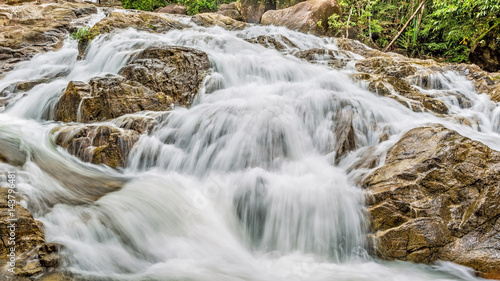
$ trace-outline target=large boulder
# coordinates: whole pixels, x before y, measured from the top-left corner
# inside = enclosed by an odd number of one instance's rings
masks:
[[[236,9],[240,12],[243,21],[251,23],[259,23],[263,14],[268,10],[283,9],[287,8],[296,4],[305,1],[303,0],[285,0],[281,1],[267,0],[239,0],[236,4]]]
[[[192,17],[192,21],[198,25],[206,27],[217,26],[223,27],[228,30],[239,30],[243,29],[247,26],[244,22],[238,21],[230,17],[221,14],[215,13],[202,13],[196,15]]]
[[[150,47],[138,53],[125,67],[120,70],[119,75],[109,75],[105,77],[98,77],[91,79],[89,83],[74,81],[69,83],[65,91],[62,95],[56,107],[56,120],[66,122],[94,122],[112,119],[123,115],[146,110],[155,111],[166,111],[171,109],[173,105],[189,106],[201,86],[210,66],[208,56],[203,52],[188,48],[180,47]]]
[[[488,33],[478,44],[475,48],[471,49],[469,56],[470,61],[476,64],[486,71],[495,72],[500,70],[500,25],[498,25]]]
[[[367,177],[362,184],[369,194],[367,200],[371,217],[372,239],[378,257],[389,260],[403,260],[428,263],[438,260],[450,261],[474,268],[485,277],[500,277],[500,210],[499,206],[500,198],[500,153],[479,142],[467,138],[454,131],[437,125],[413,129],[406,134],[388,151],[385,164]]]
[[[102,121],[115,118],[125,114],[132,113],[144,110],[151,110],[162,111],[169,110],[173,100],[169,100],[165,94],[157,93],[137,82],[125,80],[122,76],[108,75],[109,76],[93,78],[88,84],[83,82],[75,81],[70,82],[66,90],[61,97],[57,105],[56,112],[56,120],[66,122],[93,122]]]
[[[307,33],[308,32],[318,35],[323,35],[328,33],[328,18],[333,14],[341,14],[341,8],[336,0],[310,0],[300,3],[288,8],[279,10],[269,10],[262,15],[261,22],[264,25],[269,25],[284,26],[290,29]]]
[[[259,23],[263,14],[267,11],[272,9],[276,9],[276,4],[274,1],[268,0],[263,1],[259,0],[239,0],[236,5],[236,6],[242,17],[242,20],[249,23]]]
[[[64,125],[55,128],[52,132],[55,136],[55,140],[56,144],[64,148],[71,154],[79,158],[83,161],[95,164],[104,164],[114,168],[123,167],[126,165],[128,155],[133,146],[139,138],[139,134],[135,131],[126,129],[122,129],[107,125],[83,125]]]
[[[189,106],[192,100],[199,90],[207,74],[210,67],[210,62],[207,54],[201,51],[184,47],[150,47],[136,55],[125,67],[120,70],[119,74],[123,75],[127,80],[138,82],[156,92],[166,95],[167,100],[183,106]]]

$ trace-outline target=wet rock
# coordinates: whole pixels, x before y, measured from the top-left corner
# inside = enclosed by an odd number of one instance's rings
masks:
[[[294,53],[295,56],[313,63],[326,64],[337,69],[344,68],[349,62],[353,60],[352,56],[348,52],[314,48],[312,49],[301,51]]]
[[[170,109],[170,105],[173,101],[164,94],[155,92],[139,83],[134,81],[127,81],[121,76],[109,75],[105,77],[94,78],[87,84],[82,82],[74,81],[70,82],[66,90],[61,97],[56,108],[56,120],[66,122],[97,122],[115,118],[127,114],[147,110],[165,111]]]
[[[67,89],[62,95],[56,107],[56,120],[66,122],[94,122],[112,119],[123,115],[146,110],[155,111],[166,111],[171,109],[174,104],[189,106],[201,86],[210,66],[208,57],[204,52],[182,47],[150,47],[138,53],[125,67],[120,70],[119,75],[109,75],[105,77],[92,78],[88,84],[74,81],[69,83]]]
[[[219,26],[224,28],[228,30],[240,30],[245,28],[246,24],[243,22],[235,20],[233,18],[216,13],[201,13],[203,14],[198,14],[192,17],[192,21],[196,24],[204,27]]]
[[[476,65],[466,64],[451,64],[445,67],[450,70],[455,71],[465,76],[474,83],[474,86],[477,93],[481,94],[485,94],[489,95],[492,100],[496,102],[500,102],[500,73],[490,73],[483,70]]]
[[[236,2],[231,2],[233,3],[225,4],[221,4],[217,13],[231,18],[238,21],[242,21],[243,20],[241,14],[236,5]]]
[[[61,47],[64,39],[67,34],[71,21],[77,17],[73,9],[92,8],[96,8],[91,4],[62,2],[64,3],[46,3],[42,5],[35,3],[26,3],[21,6],[10,6],[0,5],[0,78],[5,72],[9,71],[19,62],[31,59],[36,54],[49,51],[53,51]]]
[[[61,259],[59,252],[60,244],[50,243],[46,243],[43,231],[43,226],[41,222],[35,220],[30,212],[19,204],[21,198],[19,193],[14,194],[16,202],[12,210],[11,207],[12,202],[7,201],[9,193],[7,188],[0,187],[0,232],[2,243],[5,246],[0,248],[0,267],[10,266],[6,264],[10,261],[8,256],[11,247],[15,247],[16,259],[13,278],[30,277],[34,277],[57,268]],[[14,236],[15,246],[8,243],[11,237],[9,228],[13,222],[8,220],[13,218],[18,220],[13,223],[15,223]]]
[[[55,140],[56,144],[66,149],[71,154],[79,158],[83,161],[95,164],[104,164],[114,168],[120,167],[124,167],[126,163],[128,154],[133,146],[139,138],[139,134],[134,131],[121,129],[107,125],[64,125],[54,129],[52,133],[55,135]]]
[[[328,18],[333,14],[341,14],[341,9],[336,0],[308,0],[285,9],[277,10],[269,10],[262,15],[261,22],[264,25],[271,25],[284,26],[290,29],[302,32],[309,32],[318,35],[323,35],[328,33]]]
[[[419,91],[404,80],[392,76],[380,74],[380,75],[363,73],[353,74],[354,80],[367,82],[367,89],[380,95],[392,98],[399,102],[403,105],[416,112],[428,111],[440,114],[448,114],[448,107],[441,101],[431,96],[429,96]]]
[[[115,119],[111,120],[110,121],[120,128],[126,129],[133,130],[141,134],[150,134],[156,126],[160,123],[164,121],[169,114],[169,112],[146,112],[139,114],[131,114],[125,115]]]
[[[259,36],[250,38],[245,40],[250,43],[259,44],[267,48],[270,48],[275,49],[279,51],[289,51],[293,49],[298,47],[291,41],[286,37],[282,35],[261,35]]]
[[[185,106],[189,106],[192,100],[199,90],[207,74],[210,67],[210,63],[206,53],[193,49],[182,47],[150,47],[136,55],[125,67],[120,70],[119,74],[123,75],[127,80],[138,82],[156,92],[165,95],[167,102],[173,102]],[[145,108],[143,110],[159,110]]]
[[[373,233],[371,237],[374,242],[376,252],[380,258],[391,260],[395,259],[429,263],[438,259],[450,261],[472,267],[486,276],[500,273],[500,209],[497,204],[500,200],[500,152],[493,150],[479,142],[469,139],[441,126],[436,125],[414,129],[405,134],[387,153],[386,163],[367,177],[363,184],[369,195],[367,199],[370,213]]]
[[[170,4],[166,6],[158,9],[154,12],[161,13],[172,14],[183,15],[187,15],[187,10],[186,6],[178,4]]]

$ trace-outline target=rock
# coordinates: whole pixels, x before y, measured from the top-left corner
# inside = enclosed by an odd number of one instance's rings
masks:
[[[325,64],[338,69],[345,68],[348,63],[354,59],[348,52],[314,48],[314,49],[305,50],[294,53],[295,56],[299,58],[304,59],[312,63],[316,63]]]
[[[187,15],[187,10],[186,6],[178,4],[170,4],[166,6],[158,9],[154,12],[161,13],[172,14],[183,15]]]
[[[448,107],[441,101],[431,96],[429,96],[419,91],[404,80],[389,75],[377,74],[358,73],[353,75],[354,80],[360,81],[364,81],[368,83],[367,87],[370,91],[380,95],[392,98],[399,102],[403,105],[416,112],[429,111],[438,114],[448,114]]]
[[[196,24],[204,27],[219,26],[224,28],[228,30],[240,30],[246,28],[246,23],[238,21],[226,16],[216,13],[201,13],[203,14],[198,14],[192,17],[192,21]]]
[[[447,66],[446,65],[446,69],[458,72],[460,74],[468,77],[474,84],[475,89],[477,93],[481,94],[485,94],[489,95],[492,100],[496,102],[500,102],[500,73],[491,73],[484,71],[476,65],[464,64],[451,64]]]
[[[236,4],[236,2],[231,2],[233,3],[225,4],[221,4],[217,13],[231,18],[235,20],[242,21],[243,19],[240,12],[237,7]]]
[[[109,121],[116,125],[116,126],[120,128],[126,129],[133,130],[141,134],[149,134],[154,130],[155,126],[164,121],[169,114],[169,112],[156,112],[150,111],[152,112],[146,112],[142,114],[128,114]]]
[[[69,83],[67,89],[62,95],[56,107],[56,120],[66,122],[94,122],[112,119],[123,115],[146,110],[155,111],[166,111],[171,109],[174,104],[189,106],[192,100],[197,93],[201,86],[210,66],[208,56],[203,52],[185,47],[150,47],[138,53],[125,67],[120,70],[119,75],[111,75],[91,79],[88,84],[75,81]]]
[[[236,5],[237,8],[241,15],[244,22],[253,23],[260,23],[262,15],[267,11],[272,9],[276,9],[276,4],[274,1],[268,0],[263,1],[259,0],[239,0]]]
[[[115,118],[127,114],[147,110],[165,111],[170,109],[170,104],[174,101],[167,99],[167,96],[161,93],[157,93],[135,81],[127,81],[121,76],[109,75],[105,77],[92,78],[88,84],[82,82],[74,81],[70,82],[66,90],[61,97],[56,108],[56,121],[71,122],[93,122],[102,121]]]
[[[194,49],[183,47],[150,47],[136,55],[119,73],[129,80],[138,82],[158,93],[166,95],[166,100],[185,106],[189,106],[192,100],[199,90],[207,74],[210,67],[210,62],[206,53]],[[143,108],[143,110],[159,110]]]
[[[79,158],[83,161],[95,164],[104,164],[114,168],[121,167],[125,167],[128,154],[133,146],[139,138],[139,134],[134,131],[121,129],[107,125],[64,125],[56,128],[51,132],[55,135],[55,140],[56,144],[66,149],[71,154]]]
[[[72,9],[72,10],[75,14],[78,17],[87,16],[98,13],[97,12],[97,7],[93,6],[87,6],[89,7],[84,7]]]
[[[414,129],[405,134],[388,152],[385,164],[367,177],[362,184],[369,194],[367,200],[371,216],[372,236],[376,252],[380,258],[391,260],[395,259],[429,263],[439,259],[453,262],[472,267],[486,276],[494,276],[500,274],[500,209],[497,204],[500,200],[500,153],[479,142],[469,139],[441,126],[436,125]]]
[[[76,18],[75,9],[92,9],[96,7],[92,4],[84,3],[75,3],[64,2],[60,3],[45,3],[42,5],[35,3],[26,3],[20,6],[10,6],[0,5],[0,78],[6,72],[10,70],[19,62],[31,59],[35,55],[39,53],[56,50],[62,47],[63,41],[67,33],[70,26],[70,22]]]
[[[499,44],[500,32],[500,25],[497,25],[496,27],[487,33],[485,37],[481,40],[475,48],[472,48],[469,54],[469,60],[473,63],[478,65],[483,69],[487,71],[493,72],[500,71],[500,48]]]
[[[189,26],[180,22],[176,16],[162,13],[146,12],[143,11],[139,12],[131,12],[127,13],[119,12],[111,12],[109,16],[98,22],[93,28],[93,32],[95,36],[100,34],[109,33],[115,30],[121,29],[132,28],[142,31],[145,31],[155,33],[164,33],[173,29],[181,29],[188,28]]]
[[[341,15],[341,9],[336,0],[310,0],[300,3],[288,8],[279,10],[269,10],[262,15],[261,22],[264,25],[269,25],[284,26],[290,29],[306,33],[309,32],[318,35],[324,35],[328,33],[328,18],[333,14]]]
[[[251,39],[244,39],[248,42],[256,44],[259,44],[267,48],[270,48],[275,49],[279,51],[290,51],[291,49],[298,48],[295,44],[286,37],[282,35],[260,35],[260,36],[249,38]]]
[[[263,14],[267,11],[270,10],[282,9],[287,8],[305,0],[294,0],[276,1],[266,0],[262,1],[256,0],[240,0],[236,2],[236,9],[240,12],[243,21],[251,23],[259,23]]]
[[[53,243],[46,243],[43,231],[43,226],[41,222],[35,220],[30,212],[19,204],[21,198],[19,193],[14,194],[16,202],[11,215],[10,203],[7,200],[9,194],[7,188],[0,187],[0,233],[3,245],[6,246],[0,249],[0,267],[8,266],[9,258],[7,255],[10,253],[9,237],[11,237],[9,228],[12,223],[9,219],[14,218],[18,220],[15,223],[15,235],[14,235],[16,259],[14,271],[14,277],[30,277],[44,273],[58,266],[61,258],[58,252],[60,245]]]

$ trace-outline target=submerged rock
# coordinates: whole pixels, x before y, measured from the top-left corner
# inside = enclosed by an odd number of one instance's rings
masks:
[[[309,32],[318,35],[325,35],[328,31],[328,18],[333,14],[341,14],[341,9],[336,0],[308,0],[285,9],[277,10],[269,10],[262,15],[261,22],[264,25],[271,25],[284,26],[290,29],[302,32]]]
[[[95,164],[104,164],[114,168],[120,167],[124,167],[126,163],[128,154],[133,146],[139,138],[139,134],[133,130],[121,129],[107,125],[64,125],[53,129],[56,144],[66,149],[71,154],[79,158],[83,161]]]
[[[374,242],[376,252],[379,257],[390,260],[403,260],[428,263],[439,259],[450,261],[474,268],[486,277],[500,274],[500,209],[497,204],[500,200],[500,152],[491,149],[483,144],[460,135],[456,132],[437,125],[413,129],[406,134],[387,153],[386,163],[366,178],[363,184],[369,194],[368,203],[373,233],[370,237]]]
[[[123,115],[146,110],[155,111],[166,111],[171,109],[174,104],[189,106],[201,86],[210,66],[208,56],[203,52],[185,47],[150,47],[138,53],[125,67],[120,70],[119,75],[111,75],[91,79],[88,84],[81,82],[70,82],[66,90],[61,97],[56,108],[56,120],[66,122],[94,122],[112,119]]]
[[[198,14],[192,17],[192,21],[198,25],[206,27],[214,26],[218,26],[224,28],[228,30],[239,30],[243,29],[247,26],[244,22],[238,21],[230,17],[221,14],[215,13],[201,13],[203,14]]]

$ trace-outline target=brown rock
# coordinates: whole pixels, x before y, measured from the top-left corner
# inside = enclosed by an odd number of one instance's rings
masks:
[[[404,80],[389,75],[381,74],[373,74],[359,73],[352,75],[354,79],[359,81],[362,80],[368,82],[368,89],[373,92],[383,96],[389,97],[394,99],[403,105],[416,112],[430,111],[439,114],[448,114],[448,107],[441,101],[431,96],[429,96],[419,91]]]
[[[261,35],[259,36],[250,38],[245,40],[250,43],[259,44],[267,48],[270,48],[275,49],[279,51],[289,51],[293,49],[298,47],[291,41],[286,37],[282,35]]]
[[[53,132],[56,140],[56,144],[63,147],[71,154],[79,158],[83,161],[95,164],[104,164],[114,168],[121,167],[125,167],[128,154],[133,146],[139,138],[139,134],[131,130],[125,130],[106,125],[64,125],[54,129]]]
[[[76,18],[74,10],[82,9],[95,8],[94,5],[86,3],[74,3],[64,2],[62,3],[51,3],[42,5],[35,3],[26,3],[20,6],[10,6],[0,5],[0,78],[5,72],[9,71],[19,62],[31,59],[36,54],[49,51],[53,51],[61,47],[64,39],[70,26],[70,22]]]
[[[245,28],[246,24],[243,22],[235,20],[232,18],[216,13],[203,13],[192,16],[192,20],[195,24],[206,27],[215,26],[219,26],[224,28],[228,30],[240,30]]]
[[[231,2],[233,3],[225,4],[221,4],[217,13],[231,18],[235,20],[241,21],[243,20],[241,14],[236,5],[236,2]]]
[[[151,133],[156,126],[160,123],[164,121],[169,114],[169,112],[147,112],[144,114],[128,114],[109,121],[113,123],[117,126],[124,129],[133,130],[141,134],[147,134]]]
[[[239,0],[236,4],[236,6],[241,15],[244,22],[253,23],[259,23],[263,14],[267,11],[272,9],[276,9],[276,2],[269,0],[262,1],[258,0]]]
[[[58,266],[61,257],[58,253],[59,244],[45,243],[42,223],[34,219],[30,212],[18,203],[21,199],[19,193],[11,194],[7,188],[0,187],[0,228],[1,242],[4,246],[0,248],[0,267],[8,266],[10,250],[11,246],[15,248],[16,259],[13,278],[31,277],[37,275],[42,274]],[[10,231],[9,227],[14,223],[14,238],[15,245],[9,244]],[[7,202],[9,193],[15,197],[10,199],[18,201],[11,207],[12,202]],[[8,221],[13,218],[17,221]]]
[[[167,102],[173,102],[185,106],[189,106],[192,100],[199,90],[207,74],[210,67],[210,63],[206,53],[194,49],[182,47],[150,47],[136,55],[119,73],[129,80],[138,82],[156,92],[165,95]],[[158,109],[150,108],[145,108],[142,110],[152,110],[159,111]]]
[[[109,75],[105,77],[93,78],[88,84],[81,82],[70,82],[66,90],[61,97],[57,105],[56,112],[56,120],[66,122],[93,122],[102,121],[115,118],[125,114],[132,113],[144,110],[157,110],[164,111],[170,108],[167,98],[164,94],[156,93],[137,82],[131,81],[127,81],[120,76]]]
[[[264,25],[271,25],[284,26],[290,29],[302,32],[309,32],[318,35],[323,35],[328,33],[328,18],[333,14],[341,14],[341,9],[336,0],[310,0],[300,3],[288,8],[279,10],[269,10],[262,15],[261,22]]]
[[[173,29],[182,29],[190,27],[180,22],[178,18],[172,15],[162,13],[146,12],[142,11],[140,12],[131,12],[126,14],[121,12],[111,12],[109,16],[98,22],[93,28],[95,36],[102,34],[111,32],[118,29],[134,28],[134,29],[156,33],[164,33]]]
[[[497,204],[500,200],[500,176],[498,172],[500,165],[500,152],[493,150],[479,142],[471,140],[441,126],[432,126],[413,129],[406,134],[388,151],[386,163],[366,178],[363,184],[369,194],[368,203],[374,233],[371,237],[374,242],[377,255],[384,259],[395,259],[431,263],[437,259],[450,261],[469,266],[485,274],[497,275],[500,263],[500,209]]]
[[[174,14],[183,15],[187,15],[187,10],[186,6],[178,4],[170,4],[166,6],[158,9],[155,11],[158,13]]]
[[[61,97],[56,108],[56,120],[66,122],[96,122],[116,118],[123,115],[146,110],[155,111],[168,111],[175,104],[189,106],[193,98],[197,93],[210,67],[208,57],[204,52],[182,47],[150,47],[139,53],[119,72],[122,76],[111,75],[106,77],[93,78],[88,84],[81,82],[70,82],[66,90]]]
[[[322,49],[315,48],[294,53],[295,56],[313,63],[317,63],[326,64],[330,66],[338,69],[340,68],[344,68],[349,62],[353,60],[352,56],[348,52],[342,51],[336,51],[332,50]]]

